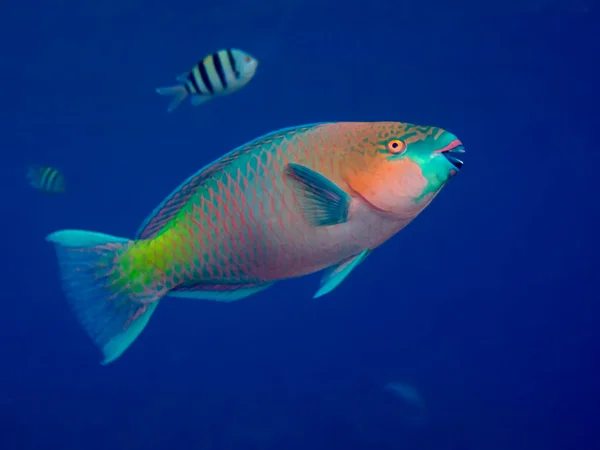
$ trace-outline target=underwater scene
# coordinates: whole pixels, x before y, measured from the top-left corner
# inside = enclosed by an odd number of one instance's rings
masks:
[[[0,101],[4,198],[0,314],[0,450],[600,450],[599,316],[600,202],[596,192],[600,155],[596,138],[600,129],[600,3],[593,0],[454,1],[226,0],[219,2],[179,0],[26,0],[3,3],[0,12],[4,90]]]

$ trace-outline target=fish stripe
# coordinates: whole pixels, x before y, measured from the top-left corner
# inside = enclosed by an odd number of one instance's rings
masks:
[[[208,56],[205,60],[205,64],[206,72],[209,77],[211,86],[212,86],[215,93],[223,92],[223,87],[218,73],[216,67],[217,61],[218,60],[214,57],[218,55],[215,53]]]
[[[220,57],[219,59],[222,65],[225,77],[228,85],[229,85],[229,82],[234,81],[237,77],[234,72],[233,66],[232,66],[230,58],[229,58],[226,50],[222,50],[218,52]]]
[[[202,81],[206,87],[208,91],[212,94],[214,94],[215,90],[211,83],[211,81],[208,73],[207,71],[206,62],[207,58],[198,66],[198,70]]]
[[[240,78],[240,73],[238,69],[233,55],[231,49],[226,49],[229,63],[230,64],[236,79]]]
[[[49,190],[53,190],[56,186],[56,180],[58,173],[56,170],[50,170],[50,168],[47,172],[49,173],[46,182],[46,188]]]
[[[200,83],[201,85],[201,80],[199,80],[198,71],[197,65],[189,74],[189,80],[192,84],[194,92],[194,93],[198,94],[202,94],[206,93],[201,89]]]
[[[45,189],[49,189],[48,182],[48,178],[51,173],[52,173],[52,169],[51,168],[48,168],[44,169],[39,183],[41,188]]]
[[[213,57],[214,65],[223,89],[227,89],[228,86],[225,74],[223,65],[221,59],[221,53],[219,52],[214,54],[213,53]]]

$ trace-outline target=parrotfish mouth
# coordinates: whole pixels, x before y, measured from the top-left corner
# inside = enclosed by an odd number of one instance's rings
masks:
[[[455,155],[460,153],[464,153],[465,151],[463,144],[457,139],[449,144],[445,147],[439,150],[438,149],[438,153],[442,153],[445,158],[459,171],[463,165],[463,161],[456,157]]]

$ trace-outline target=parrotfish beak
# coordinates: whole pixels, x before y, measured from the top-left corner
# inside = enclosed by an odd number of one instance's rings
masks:
[[[459,159],[456,155],[466,152],[465,151],[464,147],[460,140],[455,139],[446,146],[438,151],[438,153],[442,153],[445,158],[452,164],[457,171],[461,169],[463,165],[463,161]]]

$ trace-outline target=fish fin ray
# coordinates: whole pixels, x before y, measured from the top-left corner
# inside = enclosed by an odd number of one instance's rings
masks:
[[[106,365],[117,359],[135,340],[143,330],[165,292],[149,286],[141,290],[132,289],[129,281],[118,274],[116,264],[120,257],[131,246],[131,240],[100,233],[77,230],[61,230],[48,235],[46,240],[54,244],[63,288],[70,305],[78,320],[94,343],[100,350],[104,357],[101,365]]]
[[[368,249],[331,268],[325,273],[321,280],[321,285],[319,289],[313,297],[314,298],[320,297],[334,290],[370,253],[372,251]]]
[[[199,284],[182,288],[180,287],[169,292],[168,296],[183,298],[209,300],[229,302],[241,299],[262,291],[268,288],[275,283],[269,282],[270,283],[258,284],[226,285],[227,284]]]
[[[191,72],[187,71],[180,74],[175,78],[179,83],[183,84],[187,82]]]
[[[347,220],[351,201],[351,197],[339,187],[322,175],[304,166],[295,163],[291,163],[286,166],[285,172],[288,177],[295,181],[295,189],[297,193],[304,216],[309,223],[314,226],[328,226],[346,222]]]
[[[192,95],[190,99],[191,104],[194,106],[198,106],[206,102],[211,99],[211,97],[206,95]]]
[[[170,103],[167,109],[169,113],[173,112],[189,95],[185,85],[181,84],[165,87],[160,87],[156,89],[157,93],[164,96],[172,96],[173,98]]]

